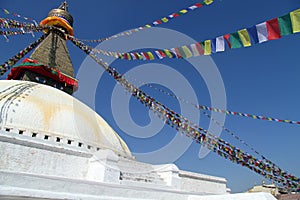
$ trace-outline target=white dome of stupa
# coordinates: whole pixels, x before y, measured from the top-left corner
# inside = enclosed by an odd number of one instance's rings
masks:
[[[77,146],[85,146],[89,148],[104,149],[109,149],[120,155],[127,156],[132,156],[126,144],[112,128],[107,123],[103,118],[87,106],[68,94],[52,87],[32,82],[11,80],[0,80],[0,125],[2,130],[18,132],[20,134],[31,132],[35,138],[42,134],[47,139],[58,142],[63,141]]]

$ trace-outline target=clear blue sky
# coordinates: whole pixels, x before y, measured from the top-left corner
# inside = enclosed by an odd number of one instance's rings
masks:
[[[300,35],[296,34],[245,49],[245,48],[231,50],[211,56],[219,71],[224,83],[227,100],[227,108],[231,110],[286,119],[300,120],[300,97],[299,92],[300,78],[299,60],[300,44]],[[146,1],[130,0],[126,1],[114,0],[107,1],[88,0],[84,1],[69,1],[69,10],[75,19],[74,26],[75,36],[79,38],[92,39],[107,37],[132,28],[138,27],[196,3],[198,1],[176,1],[160,0]],[[161,26],[183,33],[197,41],[201,41],[236,31],[285,14],[300,7],[299,1],[295,0],[282,1],[278,0],[254,0],[250,1],[230,0],[216,0],[213,5],[201,8]],[[300,135],[300,126],[255,120],[233,116],[227,116],[225,126],[234,132],[271,160],[286,170],[299,177],[300,173],[299,147]],[[228,186],[234,192],[242,192],[252,187],[254,183],[260,184],[263,178],[251,171],[211,153],[203,159],[199,159],[198,154],[200,145],[193,143],[185,153],[175,162],[181,169],[212,175],[224,177],[228,180]],[[148,139],[134,138],[123,132],[115,122],[110,107],[112,90],[115,83],[109,76],[103,76],[98,86],[99,90],[96,96],[96,111],[105,118],[127,143],[133,152],[145,152],[158,149],[168,143],[176,133],[173,129],[166,127],[158,134]],[[25,16],[31,17],[39,21],[43,19],[51,9],[59,6],[62,0],[25,0],[11,0],[0,3],[1,7]],[[159,63],[167,65],[179,71],[188,79],[195,90],[200,104],[211,106],[209,94],[201,77],[195,75],[193,68],[184,61],[173,60],[145,63]],[[12,36],[7,44],[4,38],[0,38],[0,61],[3,62],[37,38],[38,34],[35,39],[30,36]],[[146,125],[149,121],[148,112],[137,102],[131,99],[130,104],[132,118],[140,125]],[[70,44],[69,48],[74,67],[77,72],[86,55]],[[179,106],[178,102],[168,97],[153,91],[146,87],[142,87],[148,92],[171,108],[177,110]],[[116,61],[112,66],[123,73],[142,64],[141,62],[131,63],[127,61]],[[223,132],[221,137],[243,149],[248,150],[234,139]],[[207,129],[208,123],[205,116],[201,116],[200,125]],[[1,13],[0,17],[11,17]]]

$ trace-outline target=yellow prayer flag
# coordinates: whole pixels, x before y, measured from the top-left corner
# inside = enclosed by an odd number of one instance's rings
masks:
[[[127,59],[130,60],[131,60],[131,56],[130,53],[126,53],[127,55]]]
[[[170,58],[172,58],[172,55],[169,50],[165,49],[163,50],[166,55]]]
[[[148,24],[145,25],[146,28],[150,28],[152,26]]]
[[[189,58],[193,56],[192,52],[190,50],[187,46],[182,46],[182,49],[185,55],[185,58]]]
[[[147,56],[148,55],[150,60],[154,60],[154,57],[152,53],[151,52],[147,52]]]
[[[160,20],[166,23],[167,21],[168,23],[168,19],[165,17]]]
[[[186,9],[182,9],[184,10],[178,11],[183,14],[184,14],[188,12]]]
[[[293,33],[296,33],[300,32],[300,9],[299,9],[297,10],[296,10],[290,13],[291,21],[292,23]]]
[[[243,30],[239,30],[238,33],[239,36],[242,42],[244,47],[248,47],[251,46],[251,40],[248,32],[247,29],[241,29]]]
[[[212,50],[211,47],[211,40],[206,40],[204,43],[204,55],[211,55]]]
[[[140,54],[136,52],[135,54],[138,58],[140,60],[144,59],[143,58]]]
[[[213,2],[213,0],[204,0],[205,4],[208,5],[212,4]]]
[[[8,10],[4,9],[3,10],[5,14],[10,14]]]

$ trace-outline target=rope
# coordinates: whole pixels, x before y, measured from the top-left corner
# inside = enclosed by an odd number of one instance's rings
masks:
[[[46,37],[46,35],[42,35],[39,39],[29,45],[7,61],[0,65],[0,76],[1,76],[5,73],[21,59],[26,55],[32,50],[40,44]]]
[[[272,40],[276,40],[288,35],[295,34],[300,32],[300,8],[285,15],[264,22],[250,27],[239,30],[233,33],[227,34],[211,39],[206,40],[191,44],[167,49],[161,49],[144,52],[119,52],[107,51],[99,49],[93,49],[94,53],[99,53],[108,56],[112,56],[120,59],[127,60],[150,60],[170,58],[178,59],[194,57],[206,55],[211,55],[216,53],[223,52],[228,49],[246,48],[252,46],[256,44],[260,44]]]
[[[271,165],[276,167],[279,168],[277,165],[265,157],[265,156],[255,149],[245,141],[243,140],[238,136],[215,119],[209,114],[207,113],[203,110],[201,110],[204,115],[210,119],[217,125],[223,129],[226,133],[230,135],[241,143],[247,147],[264,160]],[[140,84],[144,85],[148,87],[156,90],[173,98],[187,104],[193,105],[193,106],[197,104],[190,103],[189,101],[188,101],[180,97],[177,97],[177,96],[162,89],[156,87],[151,84],[146,83],[130,77],[132,81],[132,79]],[[128,75],[125,77],[129,77]],[[196,107],[198,106],[194,106]]]
[[[104,38],[93,40],[81,39],[81,41],[86,42],[92,42],[99,43],[108,40],[116,38],[123,36],[127,36],[139,31],[147,29],[153,27],[159,26],[159,25],[167,23],[175,18],[186,14],[190,12],[191,11],[196,10],[202,7],[202,6],[206,6],[212,4],[213,2],[213,0],[205,0],[202,2],[196,3],[188,7],[177,12],[175,12],[171,14],[160,19],[156,20],[151,23],[126,31],[120,33],[106,38]]]
[[[268,179],[276,181],[277,183],[285,188],[297,190],[300,189],[300,179],[286,172],[275,166],[273,166],[246,153],[218,137],[210,133],[206,130],[191,122],[179,114],[165,106],[130,83],[120,74],[115,69],[111,68],[106,64],[99,60],[96,55],[92,52],[90,47],[81,42],[75,41],[72,37],[68,37],[71,42],[87,54],[101,66],[119,83],[134,97],[146,106],[168,125],[179,130],[189,137],[216,153],[222,157],[240,165],[244,166]]]
[[[25,20],[32,21],[37,27],[38,25],[37,23],[36,20],[33,19],[28,17],[25,17],[19,14],[10,12],[9,10],[2,8],[0,8],[4,14],[9,15],[11,15],[15,17],[21,18]]]

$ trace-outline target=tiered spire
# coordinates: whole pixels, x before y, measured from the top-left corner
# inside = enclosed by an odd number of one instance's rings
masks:
[[[43,83],[60,89],[70,94],[77,90],[78,83],[74,76],[74,71],[73,67],[66,44],[66,38],[64,34],[73,35],[73,18],[68,11],[68,5],[65,0],[57,9],[53,9],[49,12],[48,17],[41,21],[40,26],[46,27],[45,32],[47,36],[44,40],[35,50],[30,57],[30,59],[26,59],[23,63],[16,67],[18,74],[14,74],[14,71],[12,71],[11,79],[15,79],[24,80]],[[26,63],[24,66],[24,62]]]

